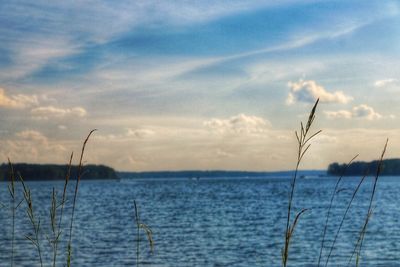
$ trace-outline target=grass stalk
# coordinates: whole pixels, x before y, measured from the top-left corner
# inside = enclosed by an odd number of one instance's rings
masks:
[[[135,220],[136,224],[136,266],[139,267],[139,263],[140,247],[140,221],[139,214],[136,202],[134,199]]]
[[[368,224],[372,215],[373,211],[373,210],[372,206],[375,195],[377,183],[382,169],[383,158],[386,152],[388,142],[388,138],[386,141],[380,157],[376,172],[373,183],[373,186],[369,202],[369,204],[365,220],[363,226],[361,230],[353,251],[348,262],[348,266],[354,256],[355,253],[356,255],[356,266],[360,265],[359,264],[359,261],[361,254],[362,247],[366,232]]]
[[[33,228],[34,233],[34,237],[26,235],[25,237],[34,245],[37,250],[39,258],[40,266],[43,267],[43,263],[41,250],[40,241],[40,218],[36,219],[33,207],[33,203],[30,190],[25,184],[23,179],[21,175],[19,175],[19,177],[23,187],[23,192],[25,201],[28,207],[27,210],[27,214]]]
[[[353,192],[352,196],[349,202],[343,215],[338,228],[335,234],[334,240],[333,240],[331,245],[329,251],[325,264],[325,267],[328,265],[328,264],[338,237],[343,225],[355,197],[361,186],[365,180],[365,179],[367,176],[368,171],[366,171],[366,172],[362,178]]]
[[[52,239],[49,239],[49,242],[53,250],[53,267],[55,267],[55,263],[57,252],[57,246],[58,240],[60,236],[60,232],[57,226],[56,220],[57,216],[57,208],[58,208],[55,188],[53,186],[52,194],[52,198],[50,210],[50,223],[52,235]]]
[[[71,262],[72,250],[71,244],[72,240],[72,234],[74,218],[74,214],[75,210],[77,195],[78,193],[79,183],[83,173],[83,164],[82,162],[85,149],[87,143],[89,139],[93,132],[97,130],[98,129],[94,129],[89,132],[82,146],[82,148],[78,167],[77,178],[75,188],[73,201],[71,218],[70,223],[69,234],[69,238],[67,250],[68,255],[67,256],[67,267],[70,267]]]
[[[69,161],[67,173],[65,179],[64,187],[60,205],[61,205],[60,214],[57,228],[58,230],[57,237],[55,240],[53,254],[53,267],[57,266],[56,265],[56,262],[58,250],[59,237],[61,236],[62,226],[63,213],[66,199],[66,192],[69,180],[71,173],[71,169],[73,156],[72,152]]]
[[[299,167],[303,157],[310,147],[311,144],[309,144],[310,140],[320,133],[321,129],[313,134],[310,134],[310,129],[315,118],[315,114],[319,99],[317,99],[309,115],[307,123],[305,127],[301,122],[300,132],[295,132],[298,144],[297,159],[295,170],[291,183],[291,189],[289,197],[287,216],[286,228],[285,233],[285,243],[284,247],[282,251],[282,263],[284,267],[286,267],[288,261],[290,241],[299,218],[306,210],[306,208],[296,214],[294,221],[291,224],[291,212],[294,193],[297,178]]]
[[[139,267],[140,258],[140,229],[143,229],[145,232],[148,240],[151,251],[152,253],[154,249],[154,242],[152,236],[152,231],[149,226],[141,222],[139,214],[139,210],[135,200],[134,201],[134,209],[135,213],[136,231],[136,266]]]
[[[340,176],[337,180],[333,191],[331,196],[330,203],[328,209],[324,227],[324,230],[323,230],[321,243],[320,252],[318,260],[318,266],[320,266],[321,259],[322,257],[322,253],[324,246],[327,229],[328,227],[331,210],[335,196],[336,196],[338,189],[340,183],[347,170],[348,166],[359,156],[357,155],[356,155],[347,163],[343,171]]]
[[[12,223],[12,229],[11,236],[12,234],[11,241],[11,267],[15,266],[14,265],[14,260],[15,232],[15,223],[16,207],[15,202],[16,204],[15,191],[15,175],[13,167],[11,163],[10,159],[8,159],[10,174],[10,183],[8,186],[9,191],[11,199],[11,203]]]

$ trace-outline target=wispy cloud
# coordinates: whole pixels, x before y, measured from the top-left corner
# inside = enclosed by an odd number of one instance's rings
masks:
[[[149,1],[144,1],[135,8],[140,8],[141,14],[146,13],[146,10],[152,10],[152,15],[161,18],[170,23],[181,25],[181,24],[194,23],[203,23],[211,20],[215,20],[230,15],[241,12],[248,12],[252,10],[282,6],[290,4],[303,3],[305,0],[295,0],[269,1],[258,0],[252,1],[229,0],[215,1],[209,1],[209,0],[197,2],[185,1],[175,1],[161,2],[154,0]]]
[[[206,61],[204,61],[201,65],[193,66],[193,68],[187,69],[186,72],[190,72],[196,69],[209,67],[218,64],[229,64],[229,62],[241,59],[250,58],[258,56],[293,50],[315,43],[322,40],[330,40],[338,38],[350,34],[367,25],[373,21],[369,21],[367,22],[353,24],[336,29],[332,29],[328,31],[324,31],[320,32],[316,31],[313,33],[308,33],[296,34],[287,39],[290,40],[283,41],[277,45],[269,46],[262,48],[220,57],[211,58]]]
[[[17,42],[10,44],[8,48],[13,56],[12,61],[8,68],[0,73],[0,78],[4,80],[14,80],[24,78],[40,70],[52,62],[58,59],[62,59],[65,57],[70,56],[80,51],[76,44],[63,37],[59,38],[57,37],[51,38],[44,36],[35,36],[29,37],[28,35],[25,39],[17,41]]]
[[[331,103],[340,103],[345,104],[352,100],[351,96],[346,95],[341,91],[328,92],[324,87],[318,84],[312,80],[300,80],[297,82],[289,82],[288,84],[290,91],[286,101],[287,104],[292,104],[296,102],[303,102],[310,103],[315,102],[319,97],[320,102]]]

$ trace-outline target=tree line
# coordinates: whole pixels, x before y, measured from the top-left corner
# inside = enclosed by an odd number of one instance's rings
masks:
[[[69,165],[45,164],[37,164],[17,163],[12,165],[17,178],[20,174],[23,179],[27,181],[42,180],[64,180],[68,172]],[[84,175],[83,175],[82,179],[86,180],[103,179],[119,179],[114,169],[110,167],[103,165],[84,165],[83,168]],[[0,165],[0,181],[9,180],[10,176],[10,168],[9,164],[4,163]],[[70,179],[76,179],[78,170],[78,166],[74,165],[71,168],[71,172]]]
[[[327,171],[328,175],[335,175],[337,176],[342,175],[347,176],[362,175],[367,174],[372,175],[376,173],[379,162],[378,159],[370,162],[359,161],[351,163],[348,167],[346,164],[333,163],[329,165]],[[382,161],[382,169],[379,175],[400,175],[400,159],[387,159]]]

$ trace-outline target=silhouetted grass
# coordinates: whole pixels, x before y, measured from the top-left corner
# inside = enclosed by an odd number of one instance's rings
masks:
[[[348,167],[358,156],[357,154],[356,156],[351,159],[346,165],[342,173],[338,178],[332,193],[328,209],[324,227],[322,237],[321,243],[320,252],[318,260],[318,266],[320,266],[321,256],[322,258],[322,253],[324,246],[327,228],[328,228],[329,219],[331,211],[331,210],[335,196],[338,192],[338,188],[340,183],[342,179],[345,174]]]
[[[286,226],[285,235],[285,244],[282,253],[282,263],[284,267],[288,265],[290,242],[297,223],[300,217],[308,209],[303,209],[297,213],[292,223],[291,222],[291,212],[298,171],[299,167],[304,155],[308,150],[311,144],[308,143],[311,139],[321,132],[320,130],[313,134],[309,134],[309,131],[315,118],[316,109],[319,101],[317,100],[312,109],[305,128],[301,122],[300,133],[296,132],[296,135],[298,147],[297,160],[294,174],[291,183],[289,199],[288,205]],[[358,265],[367,226],[372,215],[372,205],[376,189],[376,185],[382,168],[383,157],[386,151],[388,140],[386,142],[380,158],[373,185],[366,217],[353,251],[349,261],[349,265],[355,253],[356,255],[356,267]],[[320,266],[328,226],[331,212],[335,196],[339,191],[339,185],[344,175],[347,168],[355,159],[358,155],[349,161],[340,177],[337,180],[330,199],[330,203],[328,209],[322,234],[320,251],[317,266]],[[356,195],[364,181],[367,174],[365,174],[361,179],[354,191],[341,218],[339,226],[336,232],[332,243],[330,247],[328,255],[326,259],[325,266],[327,266],[331,256],[340,232]]]
[[[136,265],[137,267],[139,266],[140,248],[140,229],[143,229],[146,233],[149,244],[151,251],[152,252],[153,252],[154,246],[154,242],[152,236],[152,232],[150,228],[140,220],[139,209],[137,205],[135,199],[134,201],[134,205],[136,228]]]
[[[374,179],[373,186],[371,194],[368,208],[365,220],[361,230],[353,251],[350,257],[348,264],[350,264],[351,261],[354,256],[355,253],[356,255],[356,266],[360,265],[359,264],[360,257],[364,239],[365,237],[367,227],[373,212],[372,206],[375,195],[377,183],[382,169],[382,166],[383,158],[386,152],[388,142],[388,138],[385,144],[381,155],[379,161]]]
[[[40,218],[37,218],[35,215],[33,203],[30,189],[26,186],[23,179],[21,175],[19,177],[23,187],[23,193],[25,201],[27,205],[27,214],[33,229],[34,235],[35,236],[31,236],[27,235],[25,236],[35,247],[38,253],[39,260],[40,264],[41,267],[43,267],[42,252],[41,254],[40,235],[39,236],[40,229]]]
[[[69,235],[69,239],[67,249],[67,267],[70,267],[71,263],[72,249],[72,232],[73,228],[74,216],[75,208],[79,185],[80,180],[83,174],[83,166],[82,161],[86,145],[89,139],[93,132],[97,130],[98,129],[95,129],[90,131],[90,132],[87,136],[82,146],[82,148],[79,162],[78,169],[77,178],[75,188],[73,201],[71,218],[70,222]]]
[[[359,189],[367,176],[367,172],[369,171],[366,171],[366,173],[361,179],[354,191],[343,215],[338,228],[334,237],[334,239],[330,247],[330,248],[326,261],[325,266],[327,266],[329,262],[331,256],[338,237],[343,225],[351,206],[356,195]]]
[[[59,239],[61,234],[62,221],[63,217],[64,208],[66,200],[67,195],[66,195],[69,179],[70,179],[72,162],[73,157],[73,153],[71,153],[70,159],[69,161],[67,173],[65,177],[65,181],[63,190],[63,194],[61,200],[61,206],[59,220],[57,228],[58,228],[57,238],[54,241],[54,246],[53,263],[53,267],[57,266],[56,265],[56,260],[57,256]]]
[[[10,265],[14,267],[15,237],[16,210],[23,201],[27,205],[26,214],[32,227],[33,234],[29,235],[25,235],[25,238],[30,241],[37,251],[38,259],[40,266],[43,267],[44,265],[42,253],[41,235],[41,219],[36,213],[31,191],[25,182],[22,176],[18,172],[19,181],[22,186],[23,199],[17,204],[16,189],[16,175],[11,161],[9,159],[9,183],[8,187],[11,201],[11,215],[12,219],[11,240],[11,246]],[[55,267],[57,262],[58,245],[62,232],[62,227],[64,208],[67,197],[67,189],[71,174],[71,170],[73,155],[72,153],[69,161],[67,173],[65,177],[65,181],[62,196],[60,201],[58,201],[56,189],[53,188],[51,196],[51,202],[49,214],[50,224],[50,237],[46,236],[52,249],[52,266]],[[71,266],[72,244],[72,234],[74,217],[74,213],[77,197],[79,182],[83,175],[83,157],[86,145],[91,135],[95,130],[91,130],[83,144],[80,158],[72,208],[69,231],[69,237],[67,251],[67,266]],[[57,210],[61,209],[59,217],[57,215]]]
[[[10,175],[9,179],[10,183],[8,186],[9,191],[11,199],[11,208],[12,220],[12,224],[11,251],[11,266],[13,267],[14,265],[14,258],[15,228],[15,224],[16,210],[19,205],[19,203],[16,207],[16,201],[15,182],[15,175],[13,167],[10,160],[8,158],[9,167],[9,171]]]
[[[303,157],[310,147],[309,143],[311,139],[321,132],[321,129],[313,134],[310,134],[310,130],[315,118],[315,114],[319,99],[315,103],[309,115],[305,128],[301,122],[300,132],[295,132],[298,143],[297,161],[293,178],[291,182],[291,189],[289,197],[288,207],[287,214],[287,220],[285,234],[285,242],[284,247],[282,251],[282,262],[284,267],[286,267],[288,260],[290,243],[294,230],[299,218],[307,209],[304,209],[297,213],[293,222],[291,222],[291,212],[293,199],[297,177],[299,167]]]

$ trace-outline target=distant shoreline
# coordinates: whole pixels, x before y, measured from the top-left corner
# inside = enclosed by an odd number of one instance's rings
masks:
[[[180,171],[157,171],[135,172],[117,172],[117,175],[122,179],[128,179],[159,178],[190,178],[188,179],[206,178],[243,177],[247,177],[251,178],[260,177],[285,176],[292,176],[295,171],[281,171],[269,172],[247,171],[237,171],[215,170],[207,170],[203,171],[197,170],[184,170]],[[300,176],[326,176],[326,170],[302,170],[297,174]]]
[[[147,171],[139,172],[117,171],[110,167],[105,165],[99,165],[90,164],[82,166],[84,174],[81,180],[108,180],[131,179],[141,179],[150,178],[154,179],[163,178],[181,178],[190,179],[213,178],[224,178],[228,177],[235,178],[246,178],[269,177],[279,176],[280,177],[290,177],[294,175],[294,170],[282,171],[259,171],[215,170],[189,170],[167,171]],[[27,181],[50,181],[65,180],[68,169],[68,164],[42,164],[16,163],[12,165],[16,174],[15,179],[19,179],[17,174],[21,174],[22,178]],[[327,176],[327,170],[300,170],[297,177],[323,177]],[[6,162],[0,165],[0,181],[5,181],[9,180],[10,172],[9,166]],[[69,179],[75,180],[77,172],[78,166],[74,165],[71,168],[71,174]]]

